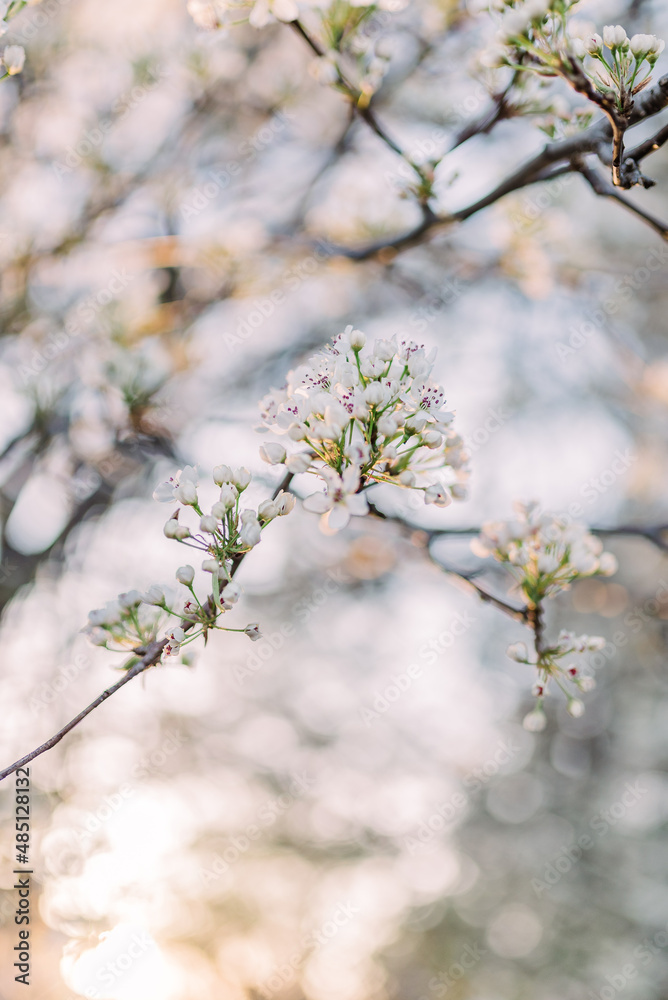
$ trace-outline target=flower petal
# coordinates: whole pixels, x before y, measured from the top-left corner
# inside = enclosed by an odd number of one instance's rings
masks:
[[[333,503],[332,499],[323,493],[317,492],[306,498],[303,502],[304,509],[316,513],[324,513],[332,509]]]

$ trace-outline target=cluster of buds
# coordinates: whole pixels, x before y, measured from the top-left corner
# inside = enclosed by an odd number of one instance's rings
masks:
[[[590,692],[596,686],[593,676],[582,673],[580,667],[569,658],[574,655],[601,650],[605,644],[605,638],[585,635],[577,636],[570,632],[561,631],[555,644],[541,649],[540,653],[531,656],[525,644],[521,642],[512,644],[507,651],[507,655],[517,662],[534,666],[537,670],[538,676],[531,693],[537,698],[535,708],[524,717],[523,724],[526,729],[537,732],[545,729],[546,719],[543,703],[551,681],[566,695],[568,713],[575,718],[581,717],[585,710],[584,704],[577,694]],[[570,662],[564,662],[568,657]]]
[[[588,74],[597,90],[606,97],[614,100],[621,110],[625,109],[630,99],[648,84],[654,65],[665,46],[665,42],[650,34],[635,34],[629,39],[624,28],[619,25],[604,26],[602,38],[597,32],[583,39],[575,38],[572,42],[573,51],[581,60],[590,55],[592,62],[592,67]]]
[[[332,344],[288,375],[287,386],[269,393],[260,403],[263,427],[282,437],[284,443],[268,442],[259,450],[263,459],[273,465],[285,465],[292,474],[313,473],[325,480],[326,492],[306,497],[305,508],[325,515],[331,531],[345,526],[351,514],[366,514],[368,507],[362,491],[367,485],[380,482],[422,492],[425,502],[445,506],[466,496],[465,486],[468,476],[468,458],[461,439],[451,427],[455,414],[446,410],[444,389],[430,380],[435,352],[428,355],[422,345],[396,340],[378,340],[367,350],[365,334],[349,326]]]
[[[165,591],[157,585],[151,586],[145,595],[136,590],[122,595],[104,607],[90,612],[88,624],[83,630],[94,644],[117,650],[131,649],[139,654],[157,640],[159,632],[169,615],[179,620],[163,637],[162,656],[173,657],[179,654],[182,646],[207,633],[209,629],[243,632],[254,642],[261,637],[258,623],[252,623],[240,629],[219,626],[218,621],[221,614],[233,609],[241,595],[241,587],[232,579],[236,561],[260,542],[263,528],[274,518],[288,514],[296,504],[294,496],[283,492],[260,503],[257,509],[240,509],[240,497],[251,481],[250,473],[244,468],[234,470],[222,465],[214,468],[213,481],[220,489],[219,499],[213,504],[209,514],[200,508],[197,471],[189,465],[158,486],[153,495],[155,499],[180,505],[164,527],[165,535],[205,554],[202,570],[211,574],[212,594],[201,601],[194,588],[195,570],[191,565],[180,566],[176,573],[176,581],[190,592],[184,603],[176,601],[168,603]],[[198,529],[193,530],[179,521],[179,515],[184,508],[198,517]]]
[[[240,510],[241,496],[251,482],[251,474],[245,467],[234,470],[221,464],[213,469],[213,481],[220,489],[219,498],[206,514],[199,505],[197,472],[193,467],[187,466],[173,477],[159,485],[152,496],[160,502],[175,502],[180,505],[165,524],[164,533],[167,537],[199,550],[206,555],[202,568],[225,578],[230,564],[234,557],[249,551],[261,541],[262,529],[276,517],[287,515],[295,505],[295,496],[283,492],[260,503],[257,510],[248,508]],[[194,530],[179,520],[182,510],[192,510],[198,517],[198,527]]]
[[[82,630],[93,644],[111,649],[122,650],[134,649],[146,646],[155,640],[167,614],[173,613],[167,606],[165,592],[157,585],[151,587],[145,595],[136,590],[121,594],[114,600],[107,602],[103,608],[90,611],[88,615],[88,625]]]
[[[576,26],[571,33],[568,17],[578,0],[494,0],[491,9],[502,12],[496,47],[486,60],[497,66],[510,66],[523,71],[530,70],[544,76],[562,76],[577,90],[585,93],[590,85],[606,100],[613,103],[621,111],[626,112],[632,99],[649,81],[652,69],[664,47],[664,42],[652,35],[637,34],[629,38],[621,25],[607,25],[602,34],[588,32],[578,38]]]
[[[484,524],[480,535],[471,542],[472,552],[483,558],[490,556],[507,565],[516,581],[515,589],[521,593],[530,609],[536,608],[542,600],[568,589],[575,580],[596,576],[610,576],[617,571],[617,561],[611,553],[604,552],[600,539],[592,535],[584,525],[565,522],[554,515],[541,512],[537,502],[526,504],[518,503],[514,506],[518,517],[510,521],[488,522]]]

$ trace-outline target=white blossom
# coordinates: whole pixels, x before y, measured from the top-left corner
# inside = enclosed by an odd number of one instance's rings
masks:
[[[174,477],[160,484],[153,493],[153,498],[160,502],[172,502],[179,501],[183,503],[190,504],[198,502],[196,488],[198,484],[198,479],[196,471],[192,466],[186,466],[183,470],[179,470]]]
[[[165,594],[163,589],[157,585],[151,585],[143,598],[144,603],[159,606],[165,603]]]
[[[286,451],[284,447],[277,443],[268,442],[260,447],[260,457],[270,465],[284,464],[286,456]]]
[[[616,48],[622,48],[628,45],[628,37],[624,28],[620,25],[606,25],[603,30],[603,41],[606,47],[611,49]]]
[[[256,28],[260,28],[265,26],[273,20],[277,19],[281,21],[288,22],[296,20],[299,14],[299,11],[295,0],[255,0],[249,19],[249,23]]]
[[[194,579],[194,568],[188,564],[178,568],[176,572],[176,578],[182,585],[190,586]]]

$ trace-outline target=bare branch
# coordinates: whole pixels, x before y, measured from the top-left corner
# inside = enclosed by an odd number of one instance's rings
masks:
[[[574,169],[578,170],[587,181],[596,194],[602,197],[606,197],[616,201],[628,210],[640,218],[659,234],[664,240],[668,240],[668,226],[652,215],[636,205],[605,180],[591,167],[584,160],[574,163]]]

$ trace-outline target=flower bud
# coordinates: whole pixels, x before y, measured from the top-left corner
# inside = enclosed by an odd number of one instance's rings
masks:
[[[573,718],[579,718],[584,714],[585,708],[584,704],[580,699],[574,698],[570,698],[567,704],[567,711]]]
[[[176,579],[182,584],[188,586],[192,584],[194,577],[194,568],[188,564],[178,568],[176,572]]]
[[[302,440],[308,435],[308,428],[306,424],[301,422],[291,424],[288,430],[288,435],[291,440],[298,441]]]
[[[508,657],[516,661],[516,662],[525,663],[528,661],[528,650],[526,644],[523,642],[517,642],[508,646],[506,653]]]
[[[236,485],[240,492],[247,488],[252,478],[250,473],[244,466],[234,471],[232,478],[232,482]]]
[[[233,484],[229,483],[222,484],[220,495],[220,502],[226,510],[228,510],[235,506],[238,496],[238,490]]]
[[[605,45],[610,49],[619,48],[628,48],[629,42],[625,29],[620,25],[609,25],[604,27],[603,32],[603,40]]]
[[[7,45],[4,50],[2,60],[9,75],[15,75],[20,73],[24,66],[26,54],[24,48],[19,45]]]
[[[239,585],[234,582],[230,582],[223,588],[221,595],[225,603],[230,604],[236,604],[241,594],[241,589]]]
[[[286,464],[288,471],[294,474],[304,473],[308,471],[311,463],[310,454],[303,452],[289,456],[287,459]]]
[[[122,593],[118,595],[118,601],[121,607],[125,610],[130,610],[130,609],[138,606],[142,601],[142,596],[140,592],[136,590],[132,590],[126,593]]]
[[[223,483],[228,483],[232,481],[232,471],[228,465],[219,465],[213,468],[213,479],[216,484],[222,487]]]
[[[376,406],[381,404],[385,398],[385,394],[384,387],[379,382],[373,381],[363,390],[363,396],[366,402],[370,406]]]
[[[177,533],[179,526],[178,521],[172,517],[166,523],[163,529],[164,535],[168,538],[173,539],[177,537]]]
[[[275,501],[278,511],[278,516],[284,516],[290,513],[294,509],[296,502],[296,497],[292,494],[281,490],[275,499]]]
[[[603,39],[597,32],[585,39],[585,47],[587,52],[592,55],[600,54],[602,52],[603,44]]]
[[[151,585],[148,589],[144,598],[144,603],[157,606],[163,605],[165,601],[165,594],[162,588],[157,585]]]
[[[252,641],[256,641],[261,638],[261,634],[258,623],[251,623],[245,627],[244,632]]]
[[[359,330],[353,330],[350,335],[350,344],[352,349],[357,352],[365,346],[366,338],[365,334]]]
[[[101,628],[96,626],[94,627],[88,627],[83,630],[89,640],[93,645],[100,646],[105,646],[109,638],[108,632]]]
[[[383,362],[388,362],[393,358],[396,352],[396,348],[392,342],[387,340],[380,339],[375,341],[373,350],[373,354]]]
[[[434,449],[438,448],[442,445],[443,441],[442,435],[436,431],[430,430],[423,434],[422,440],[424,445],[430,449]]]
[[[279,512],[276,503],[271,499],[267,499],[259,504],[258,509],[258,518],[264,522],[270,521],[277,517]]]
[[[286,456],[286,451],[284,447],[278,443],[268,442],[260,447],[259,452],[262,460],[271,465],[284,464]]]
[[[219,570],[219,563],[214,559],[211,558],[203,560],[201,567],[203,571],[212,573],[217,573]]]
[[[547,720],[544,713],[541,709],[537,708],[523,718],[523,726],[527,731],[534,732],[539,732],[545,729]]]
[[[188,480],[184,480],[177,488],[175,491],[175,498],[185,505],[193,505],[197,504],[198,500],[197,490],[194,484]]]
[[[404,487],[408,487],[410,488],[415,486],[416,478],[414,473],[409,470],[404,470],[398,477],[400,482]]]

